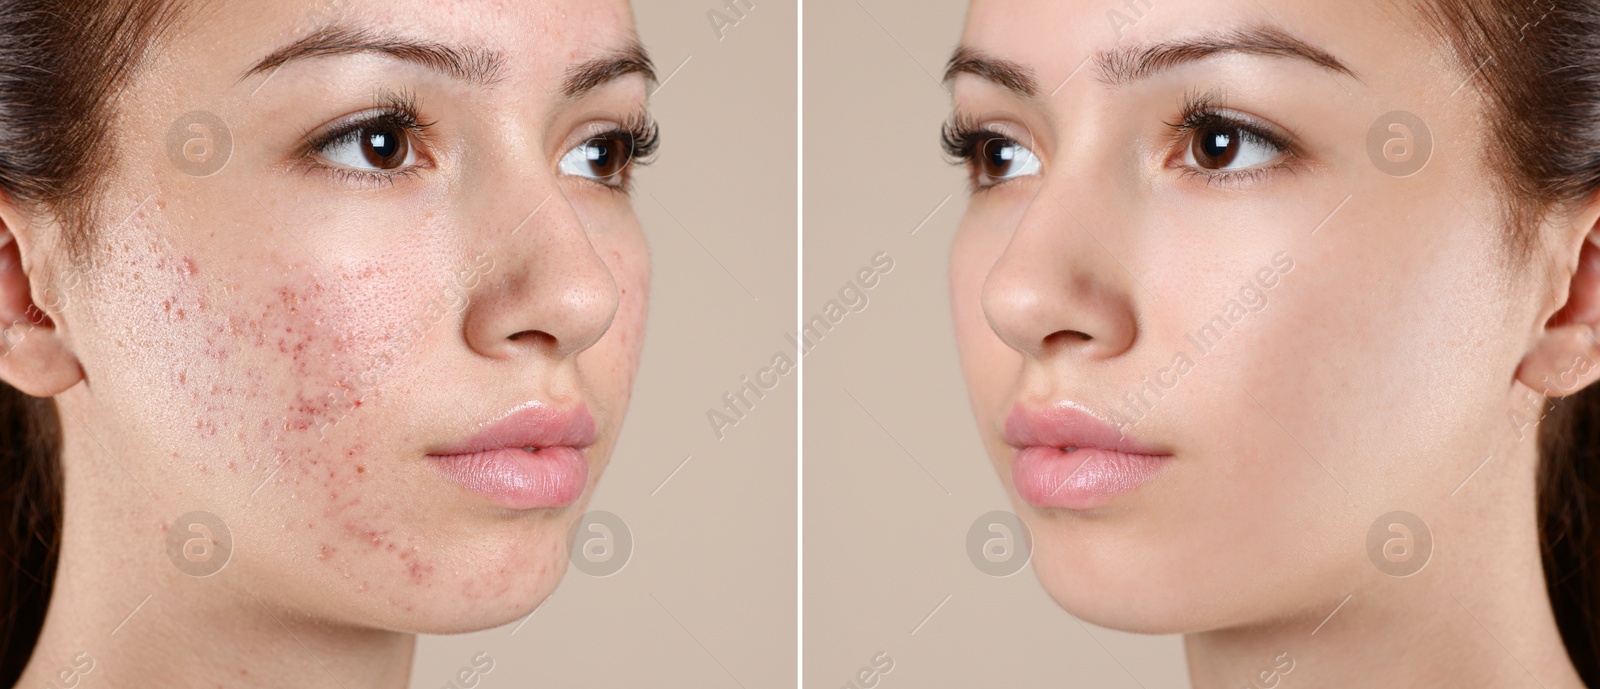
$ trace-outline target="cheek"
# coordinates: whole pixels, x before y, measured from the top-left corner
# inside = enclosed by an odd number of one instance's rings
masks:
[[[974,398],[980,415],[992,406],[990,396],[1003,394],[1005,375],[1021,364],[1021,356],[1002,342],[990,327],[983,310],[983,289],[990,271],[1004,251],[1009,234],[1002,234],[987,229],[975,214],[970,214],[962,222],[952,246],[950,261],[950,285],[952,314],[960,359],[970,395]]]
[[[639,364],[648,312],[650,279],[650,257],[642,233],[635,227],[630,231],[596,241],[595,249],[612,275],[618,294],[618,306],[610,326],[603,337],[592,349],[580,356],[587,366],[604,365],[610,379],[620,386],[624,401],[631,392],[631,386]]]
[[[184,283],[161,304],[163,312],[193,312],[189,327],[173,331],[174,349],[190,353],[177,360],[198,365],[180,365],[171,383],[181,396],[195,403],[200,440],[226,432],[233,440],[264,443],[279,451],[321,444],[375,397],[384,382],[420,350],[428,333],[448,318],[453,300],[447,269],[426,258],[443,254],[443,248],[403,242],[376,258],[332,264],[312,260],[264,261],[249,267],[184,257],[186,265],[203,267],[213,277],[193,279],[193,291]],[[231,282],[230,274],[249,274],[250,283]],[[232,419],[224,411],[231,408],[243,411]]]
[[[392,499],[422,449],[404,423],[409,375],[425,357],[427,342],[454,319],[469,282],[454,274],[458,262],[446,245],[414,235],[398,238],[380,254],[336,263],[293,247],[237,255],[205,250],[184,251],[162,241],[122,244],[106,264],[101,294],[120,293],[122,302],[97,314],[101,331],[111,334],[112,348],[94,369],[111,383],[96,390],[110,408],[139,410],[114,420],[142,461],[173,515],[201,505],[220,514],[236,533],[249,533],[270,552],[241,553],[241,558],[273,558],[256,564],[270,572],[321,564],[355,591],[427,583],[434,575],[420,524]],[[127,405],[137,399],[162,399],[160,405]]]
[[[1493,248],[1465,242],[1447,248],[1422,244],[1380,260],[1363,251],[1303,261],[1280,287],[1282,315],[1267,320],[1256,349],[1264,354],[1258,362],[1235,372],[1237,378],[1267,391],[1277,403],[1279,421],[1349,475],[1374,479],[1395,467],[1418,473],[1483,433],[1475,429],[1505,393],[1516,356],[1504,347],[1507,309],[1490,288],[1494,267],[1483,260]]]

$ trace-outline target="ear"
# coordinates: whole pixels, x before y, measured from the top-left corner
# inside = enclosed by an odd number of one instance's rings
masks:
[[[1550,318],[1519,366],[1516,378],[1532,390],[1552,398],[1570,395],[1585,388],[1600,377],[1600,194],[1574,216],[1574,224],[1569,226],[1561,241],[1561,264],[1556,273],[1558,279],[1566,275],[1565,284],[1557,282],[1557,295],[1564,288],[1566,299]]]
[[[0,379],[25,393],[37,397],[52,397],[70,388],[84,377],[80,364],[60,334],[52,314],[58,317],[68,303],[59,287],[38,284],[34,278],[42,279],[45,274],[41,257],[29,252],[37,242],[29,243],[28,218],[6,198],[0,196]]]

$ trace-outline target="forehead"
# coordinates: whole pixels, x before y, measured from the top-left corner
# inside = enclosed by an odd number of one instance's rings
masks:
[[[481,3],[458,0],[275,0],[269,3],[239,0],[211,1],[193,5],[166,39],[161,59],[153,59],[149,67],[185,73],[193,86],[212,77],[229,79],[229,84],[260,59],[291,42],[320,29],[343,27],[503,54],[510,79],[531,77],[547,83],[573,64],[628,45],[636,39],[631,9],[626,0],[549,0],[542,2]]]
[[[1456,73],[1456,65],[1439,50],[1430,32],[1424,30],[1414,3],[1409,0],[1275,0],[1266,4],[1250,0],[974,0],[970,3],[961,45],[1014,61],[1032,69],[1041,83],[1057,84],[1078,68],[1090,69],[1098,55],[1115,50],[1133,50],[1147,45],[1247,29],[1273,29],[1332,54],[1374,88],[1404,90],[1421,81]]]

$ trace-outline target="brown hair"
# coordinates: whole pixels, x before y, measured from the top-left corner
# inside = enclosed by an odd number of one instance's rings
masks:
[[[1504,194],[1510,245],[1523,264],[1541,240],[1536,232],[1540,219],[1590,200],[1600,186],[1600,0],[1430,0],[1423,4],[1423,18],[1455,51],[1458,64],[1484,100],[1490,137],[1483,153]],[[1581,678],[1588,686],[1600,686],[1600,508],[1600,386],[1591,386],[1573,395],[1547,401],[1539,430],[1538,523],[1546,586],[1565,647]]]
[[[101,172],[110,166],[114,139],[108,136],[116,98],[154,41],[176,23],[176,4],[167,0],[0,0],[0,191],[20,206],[47,215],[61,224],[67,254],[80,254],[95,220],[94,205]],[[6,564],[0,575],[0,687],[15,684],[36,645],[52,588],[59,545],[62,502],[61,431],[54,402],[27,395],[0,382],[0,552]],[[10,340],[0,340],[0,356],[9,353]],[[29,313],[29,322],[46,322],[38,313]]]

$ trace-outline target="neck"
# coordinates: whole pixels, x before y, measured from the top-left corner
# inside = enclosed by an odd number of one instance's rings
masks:
[[[165,525],[178,515],[165,513],[161,486],[142,487],[92,441],[68,432],[62,465],[74,469],[66,474],[64,516],[59,563],[44,628],[17,687],[72,687],[84,680],[106,687],[160,686],[171,687],[261,686],[266,687],[342,686],[346,689],[406,687],[415,643],[415,635],[353,626],[318,618],[276,600],[271,580],[247,580],[242,567],[226,567],[203,579],[180,571],[167,554]]]
[[[1456,494],[1410,509],[1427,523],[1434,543],[1431,558],[1422,570],[1406,578],[1390,577],[1368,563],[1363,542],[1354,544],[1359,564],[1316,605],[1299,614],[1269,622],[1187,635],[1184,643],[1194,689],[1271,689],[1279,686],[1307,689],[1372,685],[1378,678],[1387,687],[1480,686],[1542,686],[1548,689],[1584,688],[1563,646],[1546,590],[1537,530],[1534,433],[1519,441],[1509,440]],[[1459,472],[1463,477],[1483,459],[1479,457]]]

